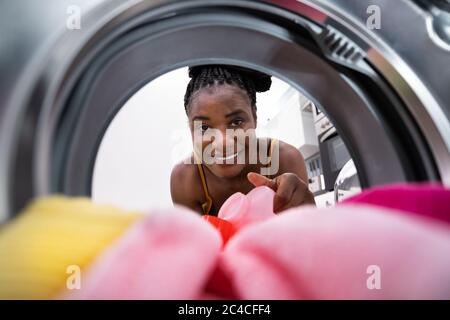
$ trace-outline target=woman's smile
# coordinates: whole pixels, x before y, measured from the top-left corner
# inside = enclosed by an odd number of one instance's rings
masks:
[[[231,152],[226,152],[225,154],[216,152],[214,157],[217,161],[215,162],[218,164],[234,164],[234,160],[233,163],[224,163],[224,161],[228,161],[233,159],[238,158],[239,155],[241,155],[241,153],[245,151],[245,146],[238,149],[241,149],[231,154]]]
[[[235,153],[229,156],[225,157],[217,155],[216,154],[216,159],[220,161],[224,161],[232,159],[237,157],[239,153],[237,153],[239,152]]]

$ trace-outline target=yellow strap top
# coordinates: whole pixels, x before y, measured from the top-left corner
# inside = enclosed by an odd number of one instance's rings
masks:
[[[208,189],[205,175],[203,167],[197,156],[195,152],[194,151],[194,155],[196,160],[197,167],[199,172],[206,201],[201,205],[202,207],[203,212],[204,216],[209,214],[213,204],[213,200],[209,193]],[[269,151],[269,161],[267,165],[265,165],[269,167],[271,163],[272,157],[273,147],[276,142],[276,139],[271,139]]]
[[[212,207],[212,198],[209,193],[208,190],[205,176],[204,172],[203,167],[200,161],[197,160],[196,163],[197,163],[197,167],[199,172],[205,197],[207,201],[201,204],[203,212],[206,216],[210,211]]]

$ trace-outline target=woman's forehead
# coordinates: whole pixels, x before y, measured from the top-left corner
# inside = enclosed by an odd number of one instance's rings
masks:
[[[250,100],[245,91],[235,86],[226,84],[224,85],[217,85],[209,87],[205,87],[198,90],[193,96],[190,105],[191,114],[197,113],[222,112],[228,112],[231,110],[238,108],[249,108],[250,112]]]

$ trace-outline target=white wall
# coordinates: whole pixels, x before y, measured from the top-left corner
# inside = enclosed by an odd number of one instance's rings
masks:
[[[95,164],[92,191],[92,198],[98,202],[115,204],[130,209],[140,209],[144,210],[150,207],[157,207],[166,206],[171,203],[169,184],[170,173],[175,161],[182,158],[183,154],[173,156],[174,145],[180,146],[176,150],[185,149],[185,154],[189,153],[190,147],[190,137],[183,103],[184,95],[188,81],[187,70],[183,68],[164,75],[149,83],[130,98],[114,119],[107,131],[102,141]],[[180,140],[176,137],[186,137]]]
[[[170,175],[173,165],[188,155],[192,149],[189,130],[183,104],[186,87],[189,81],[186,67],[166,74],[146,85],[127,101],[110,125],[101,144],[95,164],[92,191],[92,197],[96,202],[113,204],[128,209],[146,210],[153,207],[166,207],[172,205],[170,194]],[[273,77],[273,83],[269,92],[257,94],[258,128],[257,133],[261,136],[269,136],[284,140],[298,147],[303,139],[299,127],[302,123],[301,115],[292,111],[298,101],[298,93],[285,83]]]

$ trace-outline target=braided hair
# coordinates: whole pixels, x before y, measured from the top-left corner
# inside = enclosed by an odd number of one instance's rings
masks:
[[[270,89],[271,83],[271,76],[254,70],[242,67],[226,65],[203,65],[199,66],[189,67],[189,76],[191,79],[188,84],[184,100],[185,111],[188,112],[188,108],[192,95],[201,88],[216,85],[214,84],[222,85],[226,83],[231,85],[235,85],[244,90],[247,94],[250,100],[252,108],[256,108],[256,92],[264,92]]]

